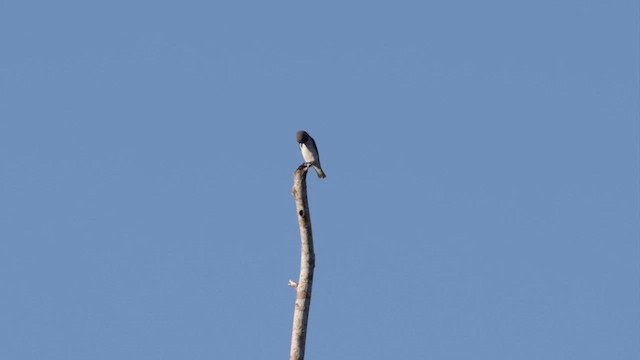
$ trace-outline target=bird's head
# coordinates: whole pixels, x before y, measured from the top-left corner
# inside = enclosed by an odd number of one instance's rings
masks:
[[[305,131],[301,130],[296,133],[296,138],[298,143],[302,143],[306,142],[309,138],[309,134]]]

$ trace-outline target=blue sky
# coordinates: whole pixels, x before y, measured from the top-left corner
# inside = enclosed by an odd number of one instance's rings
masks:
[[[306,359],[637,359],[640,354],[640,234],[640,122],[640,7],[636,1],[332,2],[3,1],[0,11],[0,359],[280,359],[288,357],[294,296],[286,281],[298,278],[299,242],[294,203],[290,193],[293,172],[301,160],[294,132],[306,128],[318,143],[327,179],[308,178],[317,260]]]

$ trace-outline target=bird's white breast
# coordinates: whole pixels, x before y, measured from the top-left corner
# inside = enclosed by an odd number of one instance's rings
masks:
[[[309,150],[309,149],[306,145],[306,143],[301,143],[300,146],[302,155],[305,162],[315,162],[316,160],[313,152]]]

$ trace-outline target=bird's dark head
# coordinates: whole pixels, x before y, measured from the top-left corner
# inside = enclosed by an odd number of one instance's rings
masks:
[[[309,138],[309,134],[305,131],[301,130],[296,133],[296,138],[298,143],[302,143],[306,142]]]

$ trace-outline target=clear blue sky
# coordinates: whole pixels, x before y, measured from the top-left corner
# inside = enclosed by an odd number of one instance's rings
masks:
[[[305,128],[316,138],[328,178],[308,177],[317,262],[306,359],[413,359],[634,360],[640,358],[640,73],[640,6],[637,1],[243,1],[9,1],[0,2],[0,356],[2,360],[287,359],[295,292],[286,283],[299,275],[299,236],[291,191],[292,173],[301,160],[294,132]]]

